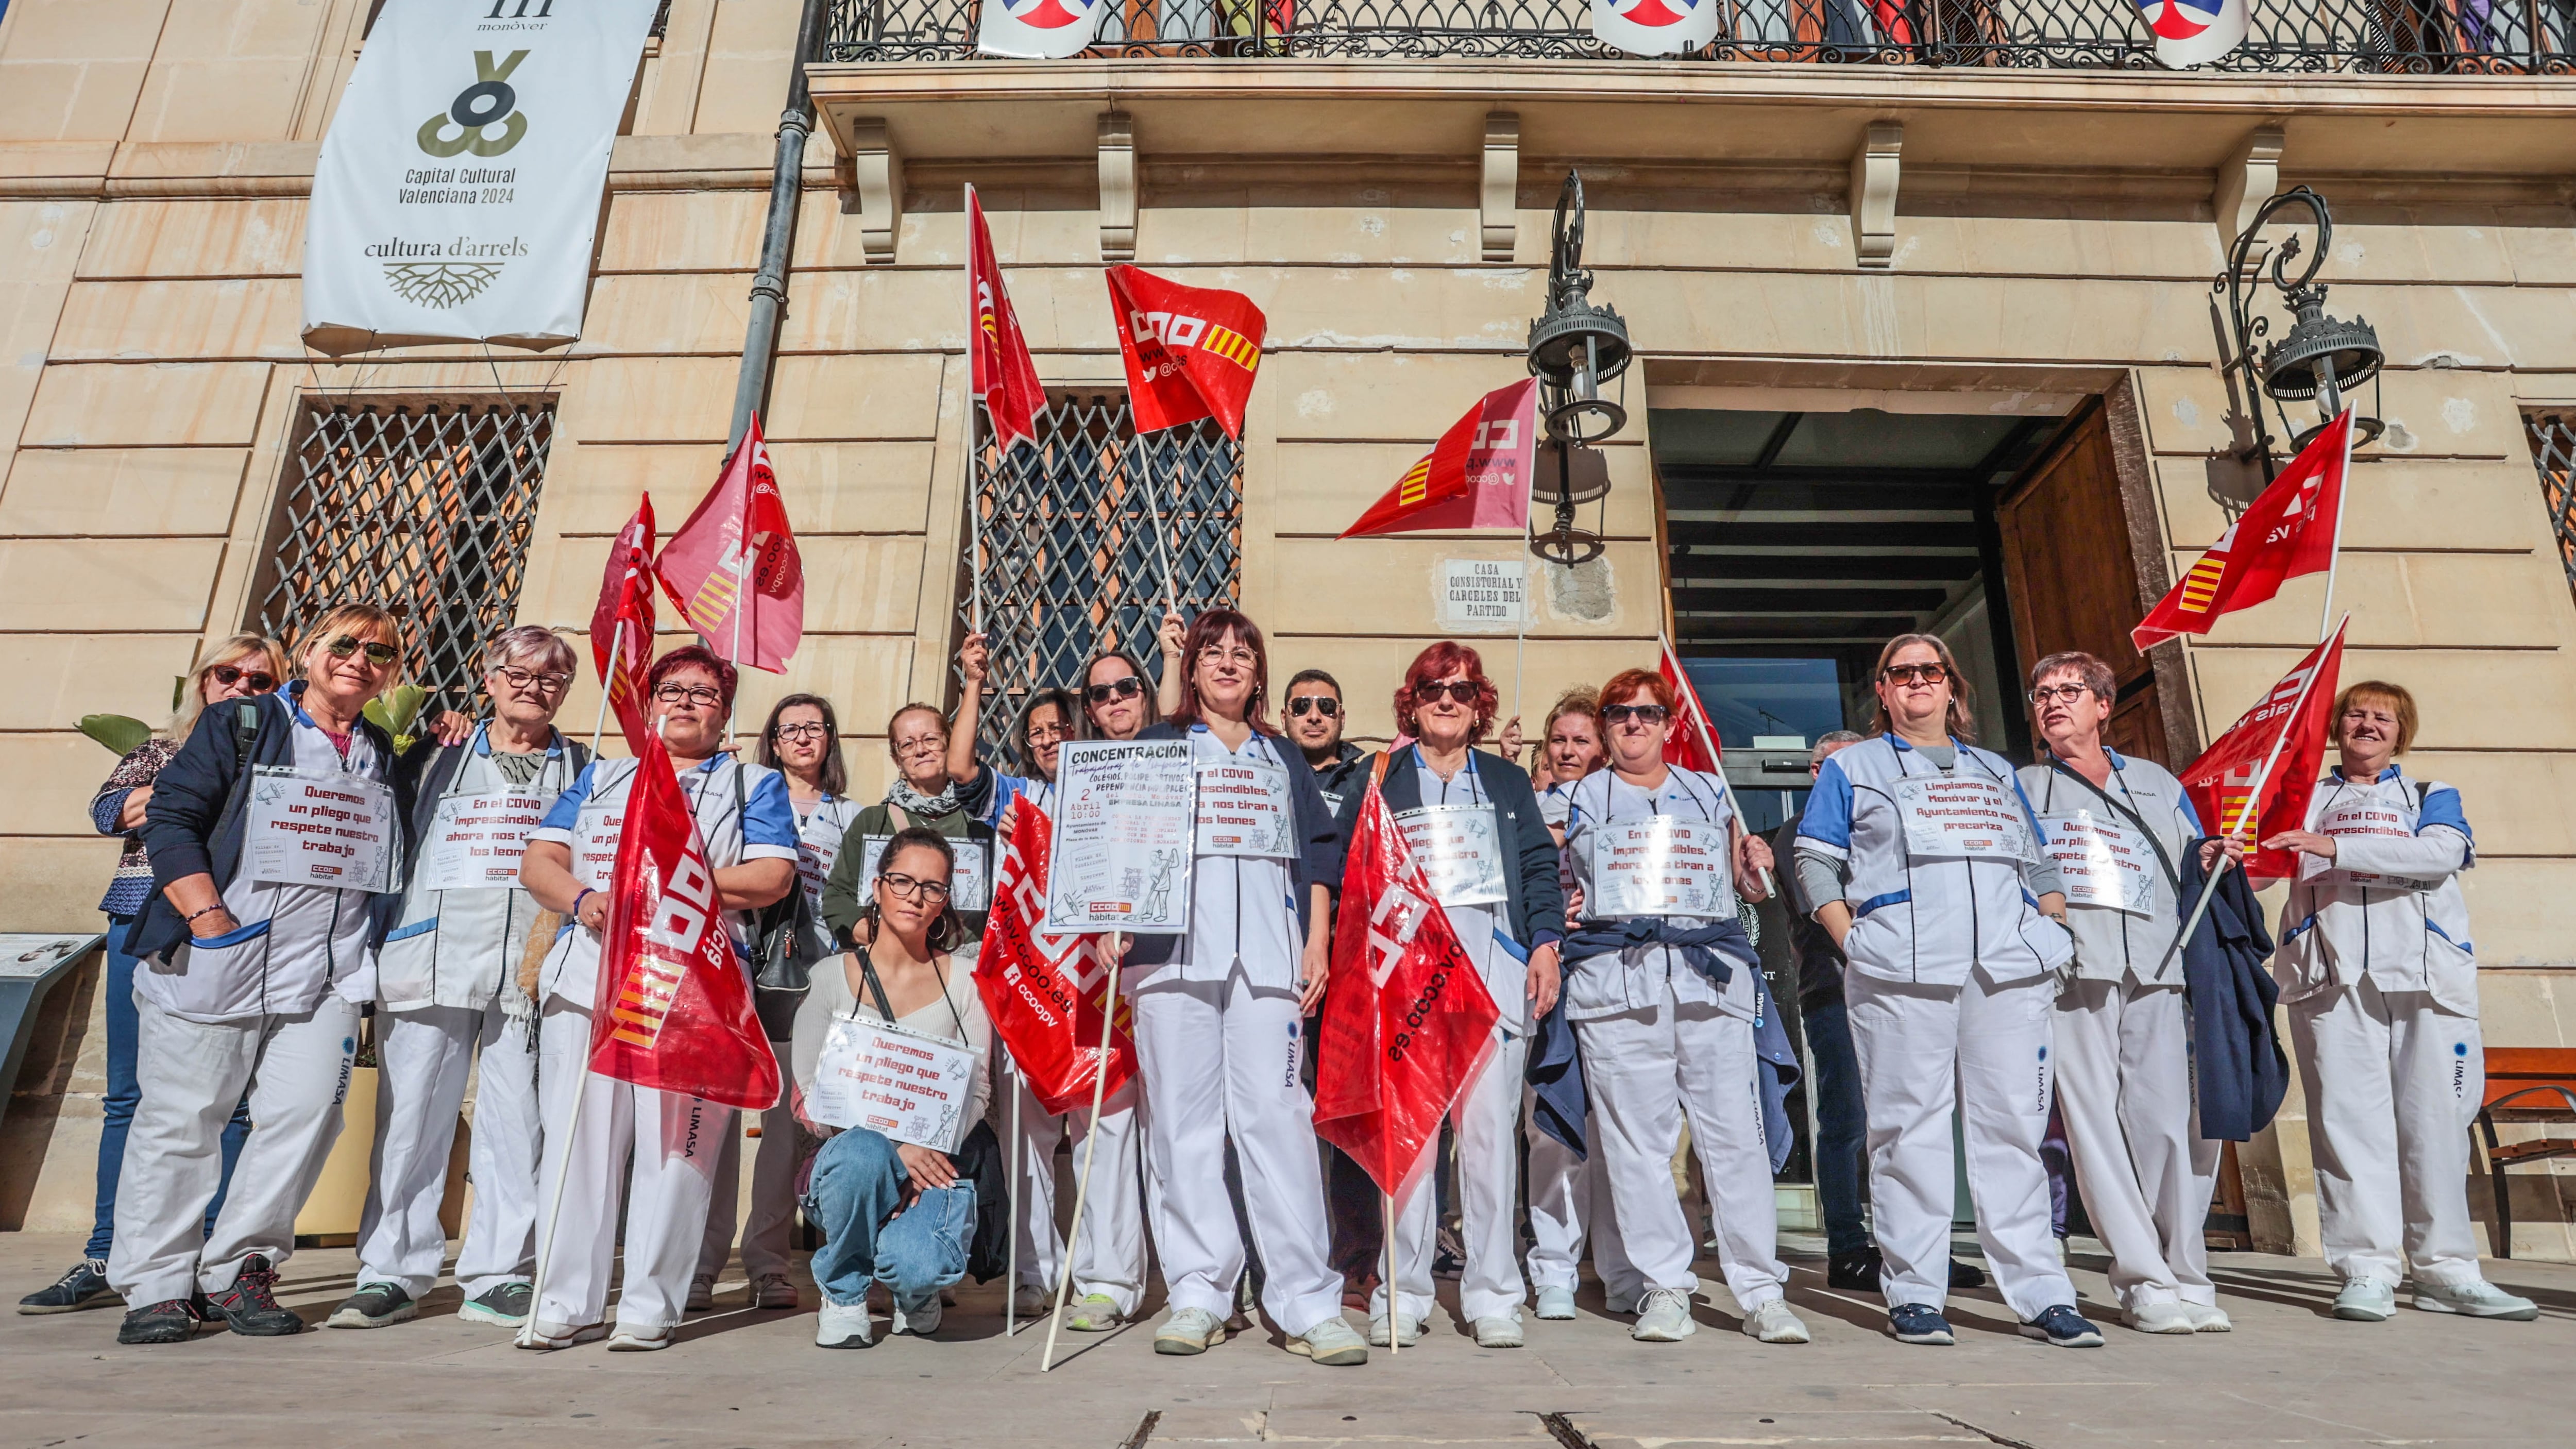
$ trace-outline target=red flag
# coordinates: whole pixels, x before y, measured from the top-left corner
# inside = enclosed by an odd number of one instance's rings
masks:
[[[2221,616],[2272,599],[2284,580],[2332,568],[2344,485],[2350,462],[2352,413],[2349,408],[2319,433],[2132,631],[2133,643],[2142,652],[2177,635],[2206,633]]]
[[[1535,465],[1535,379],[1525,379],[1488,393],[1444,433],[1431,453],[1415,463],[1400,481],[1339,536],[1343,538],[1415,531],[1526,527]]]
[[[1266,335],[1266,318],[1248,297],[1236,292],[1183,286],[1127,265],[1106,270],[1115,327],[1125,364],[1137,432],[1153,432],[1213,416],[1229,436],[1240,440],[1245,410]]]
[[[653,596],[655,525],[649,494],[640,497],[638,512],[613,540],[589,634],[595,665],[632,751],[641,752],[636,742],[648,732],[642,712],[642,684],[652,654],[656,610]]]
[[[1663,749],[1664,763],[1702,772],[1717,772],[1721,769],[1722,743],[1700,700],[1692,682],[1667,639],[1661,642],[1659,672],[1676,696],[1676,717]]]
[[[2283,831],[2304,829],[2310,799],[2321,772],[2333,701],[2338,689],[2344,626],[2339,623],[2333,635],[2314,650],[2179,775],[2205,830],[2258,842]],[[2247,875],[2258,880],[2294,876],[2298,861],[2294,851],[2264,850],[2247,853]]]
[[[1006,455],[1017,442],[1035,443],[1035,415],[1046,406],[1042,387],[1007,291],[975,188],[969,183],[964,190],[970,237],[967,268],[970,314],[969,354],[971,395],[984,403],[1000,450]]]
[[[715,486],[663,549],[657,565],[664,589],[711,651],[736,663],[782,674],[801,638],[804,592],[801,560],[755,417]]]
[[[1314,1130],[1357,1160],[1385,1192],[1399,1196],[1429,1161],[1442,1118],[1491,1054],[1500,1013],[1434,896],[1372,778],[1351,839],[1322,1015]]]
[[[592,1071],[639,1086],[686,1094],[731,1107],[764,1110],[779,1101],[781,1074],[753,1005],[751,986],[734,952],[711,871],[698,842],[695,818],[658,736],[641,734],[636,769],[613,870],[589,1060]]]
[[[1025,795],[1016,796],[1002,824],[1000,867],[974,976],[992,1026],[1046,1111],[1057,1115],[1087,1107],[1093,1096],[1095,1070],[1099,1067],[1102,1001],[1114,997],[1114,978],[1099,953],[1099,935],[1041,935],[1036,928],[1043,923],[1052,826],[1049,817]],[[1138,1071],[1128,1005],[1118,1000],[1103,1095],[1117,1092]]]

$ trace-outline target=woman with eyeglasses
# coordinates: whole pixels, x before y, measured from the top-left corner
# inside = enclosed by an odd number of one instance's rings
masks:
[[[517,882],[528,833],[591,758],[588,748],[559,734],[552,723],[578,667],[573,648],[551,630],[527,624],[499,633],[484,648],[484,684],[492,714],[456,743],[417,742],[400,764],[414,800],[406,826],[408,871],[392,926],[379,949],[377,981],[377,1131],[359,1239],[356,1290],[326,1320],[330,1327],[367,1329],[410,1320],[440,1274],[446,1237],[440,1216],[452,1146],[470,1072],[478,1083],[471,1146],[472,1212],[456,1264],[464,1321],[514,1328],[525,1319],[534,1251],[539,1147],[535,1004],[518,985],[518,969],[541,911]]]
[[[136,957],[125,948],[152,890],[153,875],[141,829],[157,776],[184,746],[207,705],[274,691],[287,670],[284,649],[260,635],[239,634],[217,643],[182,683],[174,721],[121,758],[90,802],[90,818],[98,833],[122,837],[123,850],[99,909],[107,916],[105,1005],[107,1082],[97,1163],[94,1226],[82,1259],[53,1283],[19,1300],[20,1314],[53,1314],[106,1305],[114,1296],[106,1277],[123,1149],[139,1095],[136,1079],[137,1017],[133,994]],[[223,1173],[204,1221],[210,1233],[249,1122],[246,1104],[237,1107],[221,1136]]]
[[[1337,853],[1346,862],[1348,845],[1373,780],[1500,1013],[1493,1052],[1453,1106],[1464,1263],[1458,1301],[1480,1348],[1514,1348],[1525,1342],[1519,1313],[1526,1294],[1515,1252],[1523,1066],[1533,1024],[1557,1003],[1564,912],[1554,844],[1525,773],[1513,762],[1476,749],[1493,724],[1499,698],[1474,648],[1443,640],[1418,654],[1393,699],[1394,719],[1415,742],[1399,752],[1372,754],[1356,769],[1337,823]],[[1381,1283],[1371,1298],[1370,1343],[1410,1346],[1422,1336],[1433,1306],[1434,1174],[1425,1173],[1397,1206],[1394,1284]]]
[[[566,919],[540,969],[540,1098],[547,1130],[539,1192],[549,1207],[538,1250],[547,1273],[517,1343],[530,1349],[557,1349],[607,1336],[612,1352],[667,1348],[687,1308],[690,1277],[697,1269],[722,1143],[737,1132],[734,1110],[701,1099],[593,1076],[587,1068],[615,859],[638,766],[630,758],[594,760],[555,800],[525,850],[520,879],[540,905]],[[749,968],[757,913],[796,888],[797,832],[788,782],[776,769],[735,760],[724,739],[738,681],[734,666],[693,644],[663,654],[646,674],[645,707],[687,795],[735,956]],[[603,1321],[612,1268],[619,1254],[618,1215],[624,1195],[623,1282],[613,1333]],[[578,1129],[563,1143],[556,1124],[572,1120],[575,1091],[583,1093]]]
[[[1565,948],[1565,1014],[1575,1027],[1591,1109],[1590,1143],[1609,1187],[1625,1252],[1641,1286],[1631,1338],[1643,1342],[1673,1342],[1692,1334],[1697,1240],[1674,1189],[1671,1166],[1686,1118],[1709,1196],[1718,1257],[1747,1335],[1766,1343],[1805,1343],[1808,1331],[1784,1299],[1787,1269],[1777,1256],[1773,1150],[1766,1138],[1759,1023],[1772,1018],[1756,951],[1738,919],[1737,900],[1762,900],[1771,859],[1766,843],[1745,831],[1722,779],[1664,763],[1677,700],[1671,685],[1654,671],[1630,669],[1611,677],[1598,694],[1609,768],[1579,780],[1569,794],[1566,831],[1582,897],[1581,917]]]
[[[2049,1180],[2039,1152],[2052,1098],[2052,1014],[2061,972],[2075,955],[2057,872],[2040,850],[2035,815],[2010,764],[1976,746],[1968,689],[1945,642],[1931,634],[1904,634],[1887,643],[1872,674],[1878,709],[1871,738],[1832,754],[1818,773],[1796,837],[1801,890],[1846,956],[1845,996],[1866,1106],[1871,1198],[1891,1331],[1900,1343],[1948,1345],[1956,1340],[1945,1314],[1955,1193],[1954,1107],[1963,1133],[1978,1233],[1990,1270],[2027,1336],[2063,1347],[2100,1346],[2100,1331],[2082,1317],[2052,1237]]]
[[[126,1141],[108,1278],[129,1306],[118,1341],[163,1344],[193,1337],[206,1301],[234,1333],[271,1337],[301,1332],[302,1319],[274,1298],[277,1269],[294,1251],[294,1221],[342,1127],[342,1099],[356,1050],[361,1005],[373,998],[380,908],[395,885],[410,786],[394,769],[393,740],[361,710],[400,676],[401,628],[387,610],[354,602],[329,609],[303,633],[299,677],[286,688],[210,705],[153,787],[142,830],[159,890],[133,927],[139,1099]],[[211,1233],[204,1219],[223,1178],[219,1137],[247,1088],[252,1125]]]
[[[1343,1277],[1332,1269],[1312,1099],[1302,1080],[1303,1020],[1321,1000],[1329,969],[1330,893],[1338,884],[1339,850],[1313,774],[1267,724],[1267,650],[1260,629],[1238,611],[1216,607],[1193,619],[1177,657],[1186,664],[1179,711],[1138,738],[1188,741],[1197,775],[1198,841],[1190,864],[1188,933],[1133,937],[1125,963],[1146,1103],[1148,1205],[1172,1311],[1153,1343],[1158,1354],[1195,1355],[1222,1341],[1247,1257],[1225,1182],[1229,1139],[1240,1164],[1244,1200],[1263,1265],[1260,1300],[1292,1352],[1334,1367],[1366,1363],[1367,1343],[1341,1316]],[[1255,829],[1216,826],[1219,811],[1263,822]]]
[[[822,898],[825,923],[836,942],[846,942],[849,929],[861,919],[881,851],[894,834],[917,825],[934,830],[952,840],[956,869],[953,901],[972,938],[980,940],[990,899],[994,830],[965,805],[948,767],[952,732],[948,719],[935,706],[914,701],[899,707],[887,721],[887,747],[897,774],[881,802],[858,812],[827,876]]]

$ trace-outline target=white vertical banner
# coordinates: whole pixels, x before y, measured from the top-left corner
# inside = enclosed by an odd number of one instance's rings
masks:
[[[1695,52],[1711,43],[1716,37],[1720,18],[1718,0],[1592,0],[1592,30],[1598,40],[1620,50],[1645,57]]]
[[[321,149],[308,219],[303,278],[303,324],[306,343],[330,355],[433,340],[482,340],[527,347],[558,346],[580,335],[594,238],[611,150],[658,0],[388,0],[367,39]]]
[[[976,50],[981,54],[1038,59],[1058,59],[1074,57],[1094,42],[1109,8],[1105,0],[981,0]]]

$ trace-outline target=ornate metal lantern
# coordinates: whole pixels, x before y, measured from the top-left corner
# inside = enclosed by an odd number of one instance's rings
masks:
[[[1594,277],[1581,266],[1585,211],[1580,175],[1569,170],[1554,215],[1547,310],[1531,324],[1527,353],[1529,370],[1540,382],[1540,404],[1551,443],[1541,454],[1534,499],[1553,506],[1553,528],[1532,538],[1532,550],[1539,558],[1571,566],[1595,558],[1604,550],[1600,533],[1575,527],[1575,504],[1605,498],[1609,490],[1605,460],[1586,445],[1619,432],[1629,417],[1622,401],[1603,394],[1604,383],[1620,382],[1619,399],[1624,399],[1624,377],[1634,356],[1626,326],[1613,307],[1593,304],[1587,295]]]
[[[2327,286],[2315,279],[2331,249],[2333,226],[2325,198],[2302,185],[2268,200],[2230,249],[2227,267],[2213,288],[2226,294],[2235,350],[2228,366],[2239,373],[2256,438],[2241,456],[2260,459],[2266,483],[2274,476],[2273,440],[2262,414],[2260,398],[2269,395],[2294,453],[2344,409],[2346,392],[2365,382],[2377,383],[2385,357],[2374,330],[2359,316],[2347,323],[2324,313]],[[2318,229],[2314,251],[2295,280],[2287,270],[2303,251],[2299,236],[2286,238],[2272,256],[2270,282],[2294,317],[2288,334],[2264,347],[2258,365],[2253,344],[2270,333],[2270,318],[2252,313],[2252,291],[2261,281],[2259,262],[2248,265],[2259,234],[2277,212],[2295,206],[2309,211]],[[2317,426],[2294,430],[2283,403],[2314,400],[2320,417]],[[2376,438],[2385,428],[2378,417],[2355,416],[2356,445]]]

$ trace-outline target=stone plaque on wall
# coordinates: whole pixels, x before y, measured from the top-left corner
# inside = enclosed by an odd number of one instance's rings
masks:
[[[1527,575],[1525,562],[1517,560],[1447,559],[1439,563],[1440,619],[1450,628],[1511,627],[1528,620]]]

